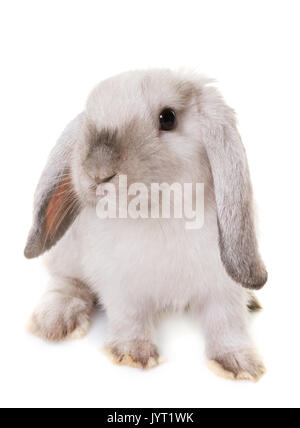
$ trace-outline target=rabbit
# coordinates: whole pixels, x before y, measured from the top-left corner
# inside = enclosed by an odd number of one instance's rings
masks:
[[[51,153],[35,193],[33,220],[24,255],[30,259],[42,255],[51,278],[49,288],[31,317],[29,331],[47,340],[54,341],[85,336],[89,328],[93,307],[98,303],[106,310],[108,321],[107,353],[114,363],[145,369],[159,365],[160,359],[154,337],[155,325],[161,314],[167,311],[190,311],[196,316],[204,333],[208,365],[217,375],[234,380],[244,379],[258,381],[265,372],[264,364],[256,350],[249,333],[250,312],[261,308],[253,292],[262,288],[267,280],[267,273],[259,252],[254,222],[252,189],[245,150],[237,129],[234,110],[227,106],[212,80],[193,73],[163,69],[128,71],[103,81],[89,95],[85,109],[68,125]],[[204,183],[204,222],[201,228],[187,228],[183,218],[98,218],[99,186],[116,185],[121,175],[127,177],[128,185],[142,183],[148,188],[153,183]]]

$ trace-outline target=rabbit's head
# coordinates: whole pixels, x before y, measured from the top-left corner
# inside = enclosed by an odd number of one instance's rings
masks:
[[[128,185],[140,181],[148,186],[152,183],[201,181],[213,185],[216,205],[221,259],[229,275],[237,282],[248,288],[261,288],[267,280],[267,274],[258,251],[252,212],[252,193],[246,156],[236,125],[233,111],[227,106],[215,88],[208,85],[209,81],[195,76],[163,70],[129,72],[102,82],[90,95],[85,111],[64,134],[53,153],[38,189],[36,198],[35,221],[25,253],[27,257],[35,257],[55,244],[65,232],[83,206],[96,203],[96,189],[99,184],[116,181],[120,175],[127,175]]]
[[[203,174],[208,173],[208,165],[203,145],[199,143],[199,130],[198,92],[192,82],[168,71],[152,71],[150,72],[129,72],[102,82],[91,94],[88,100],[85,113],[85,120],[81,137],[74,146],[72,161],[72,174],[76,191],[84,202],[91,203],[95,202],[95,186],[100,183],[110,181],[115,183],[120,175],[126,175],[129,185],[136,182],[146,184],[167,182],[172,183],[185,180],[201,179]]]

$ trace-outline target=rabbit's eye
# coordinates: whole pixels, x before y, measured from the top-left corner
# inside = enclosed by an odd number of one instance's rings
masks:
[[[169,131],[175,128],[176,124],[176,114],[173,109],[168,108],[166,109],[165,109],[161,112],[159,117],[160,123],[160,129],[165,131]]]

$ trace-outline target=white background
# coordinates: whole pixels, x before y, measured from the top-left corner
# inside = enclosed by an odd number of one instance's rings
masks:
[[[0,2],[0,49],[1,225],[0,343],[0,406],[21,407],[152,407],[286,407],[299,406],[300,359],[299,196],[300,169],[299,164],[300,124],[299,95],[299,0],[219,1],[209,0],[93,1],[89,0],[15,1]],[[30,224],[33,192],[49,151],[67,122],[83,109],[87,94],[99,80],[128,69],[157,66],[182,67],[199,71],[215,78],[228,103],[238,111],[239,126],[248,154],[259,215],[261,250],[270,274],[268,285],[258,295],[265,309],[253,322],[253,333],[268,369],[266,377],[259,384],[235,383],[214,377],[205,367],[204,344],[197,325],[187,316],[175,316],[164,321],[158,331],[158,342],[166,363],[151,371],[147,372],[113,366],[100,352],[105,340],[106,314],[96,314],[90,334],[82,341],[51,345],[42,342],[25,332],[26,321],[45,287],[47,278],[39,260],[26,261],[22,254]]]

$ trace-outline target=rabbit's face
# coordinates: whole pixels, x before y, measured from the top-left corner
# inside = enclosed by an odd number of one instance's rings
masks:
[[[119,175],[126,175],[128,184],[143,183],[148,186],[152,183],[172,183],[201,179],[201,163],[207,166],[208,162],[201,162],[205,154],[199,142],[198,128],[199,116],[197,97],[197,90],[194,84],[169,71],[131,72],[106,80],[94,89],[87,102],[86,117],[84,128],[73,153],[73,178],[76,191],[85,202],[92,202],[96,200],[96,189],[99,184],[108,181],[117,184]]]

